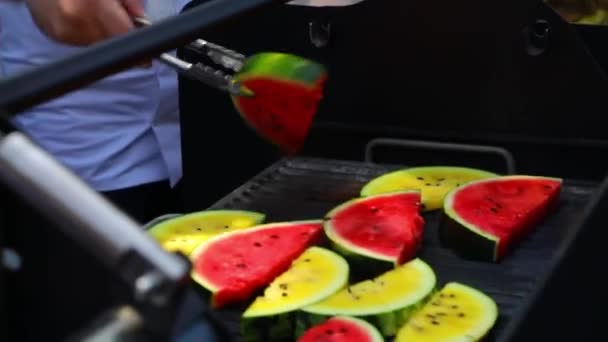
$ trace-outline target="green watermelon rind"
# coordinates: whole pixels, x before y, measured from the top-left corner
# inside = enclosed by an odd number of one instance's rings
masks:
[[[403,174],[408,175],[412,172],[420,171],[422,172],[444,170],[452,171],[456,170],[478,175],[481,177],[497,177],[501,175],[484,170],[472,168],[456,166],[438,165],[434,166],[428,166],[412,167],[395,170],[381,175],[372,179],[361,188],[360,196],[370,196],[376,194],[370,191],[376,184],[381,183],[386,179],[391,177],[395,177]]]
[[[467,254],[481,260],[490,260],[495,262],[499,259],[498,252],[498,237],[486,232],[481,228],[464,220],[453,208],[454,197],[461,191],[466,190],[468,187],[488,182],[492,182],[519,179],[548,180],[563,182],[561,178],[541,176],[517,175],[507,175],[494,177],[473,181],[454,189],[446,194],[444,202],[443,218],[439,229],[442,243],[447,246],[462,253],[469,246],[461,246],[467,242],[462,242],[463,239],[454,239],[450,237],[458,230],[472,234],[467,234],[469,239],[479,245],[490,244],[490,247],[486,246],[484,247],[493,249],[489,257],[484,251],[470,251],[465,254]]]
[[[324,254],[335,262],[340,270],[340,274],[335,275],[335,279],[327,288],[319,290],[312,298],[309,298],[309,303],[282,307],[280,311],[275,311],[257,312],[254,314],[248,314],[249,310],[246,310],[243,314],[242,318],[251,318],[262,317],[281,314],[293,311],[298,310],[302,307],[316,303],[328,297],[334,293],[344,288],[348,284],[349,266],[346,260],[337,253],[325,248],[316,246],[311,246],[306,250],[314,250],[319,253]]]
[[[265,52],[256,54],[248,58],[244,65],[235,76],[234,79],[241,82],[250,78],[269,78],[282,81],[292,82],[303,85],[315,86],[326,77],[327,72],[324,66],[311,60],[298,56],[290,54],[278,52]]]
[[[397,258],[370,251],[362,247],[355,245],[341,237],[337,232],[332,222],[332,218],[343,210],[353,205],[375,198],[390,197],[402,194],[420,194],[419,190],[406,190],[404,191],[396,191],[375,195],[355,198],[345,201],[331,210],[325,215],[324,222],[324,230],[326,235],[331,242],[333,249],[350,258],[369,258],[380,261],[392,263],[393,265],[397,265]]]
[[[229,239],[242,234],[252,234],[256,232],[278,227],[287,229],[294,226],[304,224],[322,224],[322,220],[306,220],[288,221],[268,223],[252,227],[247,229],[235,231],[210,238],[199,245],[191,254],[190,259],[194,262],[198,257],[202,253],[212,246],[216,242],[226,239]],[[212,281],[208,280],[202,275],[198,274],[193,266],[191,273],[191,277],[193,280],[204,288],[213,293],[217,292],[218,288]]]
[[[240,333],[243,342],[264,342],[276,340],[279,341],[287,341],[292,339],[295,329],[294,325],[295,319],[295,312],[288,312],[275,316],[261,317],[241,320],[240,325]]]
[[[297,318],[300,323],[297,327],[297,334],[301,334],[303,328],[308,327],[312,324],[317,323],[324,317],[340,315],[350,316],[366,320],[380,330],[384,336],[394,336],[398,330],[408,319],[413,313],[424,305],[432,296],[436,292],[437,280],[436,274],[428,264],[420,259],[417,258],[407,262],[422,271],[422,275],[425,280],[417,290],[406,294],[399,300],[394,300],[388,304],[381,304],[374,308],[345,310],[336,310],[319,308],[315,308],[315,304],[305,307],[298,311]]]
[[[357,327],[366,332],[370,339],[367,341],[372,342],[384,342],[384,338],[378,329],[367,321],[363,319],[357,318],[350,316],[339,315],[335,316],[332,316],[327,319],[325,319],[318,324],[323,324],[330,320],[336,320],[357,326]],[[307,331],[303,331],[302,333],[297,335],[296,339],[298,339]]]

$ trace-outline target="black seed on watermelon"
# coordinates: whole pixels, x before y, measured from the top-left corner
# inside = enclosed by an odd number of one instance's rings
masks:
[[[559,195],[561,188],[562,179],[536,176],[506,176],[494,177],[470,182],[463,186],[452,190],[445,198],[443,215],[439,229],[440,243],[466,258],[494,262],[498,262],[503,259],[513,246],[524,238],[538,226],[559,199]]]

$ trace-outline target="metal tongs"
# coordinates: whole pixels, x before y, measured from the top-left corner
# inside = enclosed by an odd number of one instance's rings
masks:
[[[235,96],[252,96],[253,94],[242,86],[241,84],[233,79],[233,76],[200,62],[193,64],[178,58],[168,53],[163,53],[157,58],[162,62],[176,70],[180,74],[190,78],[204,83],[214,88],[226,91]],[[245,55],[239,53],[216,44],[201,39],[197,39],[186,46],[199,54],[205,55],[210,58],[213,62],[227,69],[237,72],[242,68],[246,59]],[[136,24],[140,26],[148,26],[152,24],[148,19],[139,17],[132,18]]]

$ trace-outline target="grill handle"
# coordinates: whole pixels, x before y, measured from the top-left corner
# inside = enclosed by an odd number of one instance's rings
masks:
[[[373,163],[374,157],[373,149],[380,146],[389,147],[394,147],[415,148],[433,150],[439,150],[461,152],[470,152],[489,155],[496,155],[502,158],[504,161],[507,174],[516,174],[516,169],[515,160],[511,152],[501,147],[482,145],[452,143],[418,140],[387,138],[378,138],[370,140],[366,145],[365,150],[365,163]]]

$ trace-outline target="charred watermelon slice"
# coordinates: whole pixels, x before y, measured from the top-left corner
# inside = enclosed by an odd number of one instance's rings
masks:
[[[420,193],[416,191],[403,191],[358,198],[350,200],[336,207],[327,214],[324,228],[327,236],[338,249],[346,255],[356,255],[383,261],[387,261],[395,265],[399,265],[413,258],[417,251],[422,240],[424,220],[420,214]]]
[[[192,276],[194,280],[212,293],[211,304],[215,309],[230,304],[245,301],[251,297],[253,293],[267,286],[278,276],[289,268],[293,261],[297,258],[309,247],[319,241],[322,235],[322,220],[310,220],[267,224],[220,235],[203,242],[192,254]]]
[[[504,258],[510,249],[511,245],[525,236],[546,216],[554,204],[558,200],[561,189],[562,179],[534,176],[517,175],[513,176],[496,177],[472,182],[455,189],[446,196],[444,206],[444,214],[440,229],[440,240],[444,246],[451,248],[464,257],[486,261],[497,262]]]
[[[317,63],[294,55],[274,52],[256,54],[247,60],[241,70],[233,78],[252,93],[252,96],[232,96],[233,102],[238,111],[246,121],[257,133],[277,146],[284,152],[288,154],[294,154],[301,148],[307,136],[321,99],[327,75],[325,68]]]
[[[309,329],[296,341],[301,342],[383,342],[384,339],[378,330],[366,321],[352,317],[346,316],[336,316],[330,318],[324,322]]]
[[[412,341],[427,342],[478,341],[485,337],[497,321],[498,313],[498,308],[494,300],[482,292],[469,286],[460,283],[449,282],[439,292],[435,293],[433,297],[421,310],[417,311],[399,331],[394,342],[408,342]]]
[[[494,177],[499,175],[482,170],[470,168],[449,166],[421,166],[393,171],[382,175],[369,181],[361,190],[361,196],[369,196],[389,192],[409,190],[417,190],[421,191],[422,201],[422,211],[432,211],[442,208],[444,198],[447,193],[453,189],[470,181]]]

